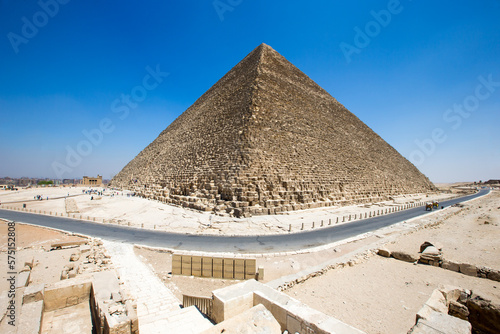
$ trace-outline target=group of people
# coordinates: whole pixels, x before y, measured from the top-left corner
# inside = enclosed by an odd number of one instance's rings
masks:
[[[41,200],[39,201],[43,200],[43,196],[41,195],[36,195],[35,197],[34,195],[34,200]],[[47,195],[46,199],[48,200],[49,198]]]
[[[105,191],[105,189],[102,190],[102,191],[91,189],[87,189],[89,190],[82,190],[82,193],[86,194],[90,194],[90,195],[94,194],[97,195],[102,196]]]

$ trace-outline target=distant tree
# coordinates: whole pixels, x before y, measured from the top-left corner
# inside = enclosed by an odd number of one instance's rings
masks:
[[[38,185],[52,185],[53,183],[53,181],[51,180],[47,181],[43,180],[41,181],[40,182],[39,180]]]

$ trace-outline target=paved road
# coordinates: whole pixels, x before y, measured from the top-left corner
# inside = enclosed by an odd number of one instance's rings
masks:
[[[330,227],[290,234],[259,236],[241,236],[235,237],[190,235],[150,230],[108,224],[96,223],[65,218],[40,215],[14,211],[0,210],[0,217],[9,220],[28,223],[36,225],[50,227],[101,238],[113,241],[141,244],[156,247],[162,247],[183,250],[214,252],[259,253],[280,252],[311,248],[338,241],[381,228],[422,215],[426,214],[425,207],[418,207],[403,211]],[[488,194],[490,189],[481,189],[478,193],[443,202],[439,204],[446,207],[467,200]]]

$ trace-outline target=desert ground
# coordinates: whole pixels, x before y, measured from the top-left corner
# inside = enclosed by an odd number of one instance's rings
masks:
[[[361,263],[330,271],[322,276],[313,278],[286,291],[290,295],[309,305],[316,305],[324,312],[368,333],[406,333],[415,322],[415,314],[422,306],[433,290],[444,284],[452,285],[471,290],[480,292],[498,303],[500,299],[500,282],[465,275],[437,267],[420,264],[413,264],[375,255]],[[406,232],[385,246],[392,251],[401,250],[417,254],[422,243],[428,241],[442,244],[444,259],[484,266],[496,269],[500,268],[500,245],[498,241],[500,236],[500,192],[496,191],[485,197],[464,204],[464,208],[452,208],[448,218],[433,217],[420,219],[422,227]]]
[[[0,198],[1,208],[20,208],[25,204],[27,209],[47,214],[54,214],[84,219],[89,219],[101,222],[126,225],[150,229],[188,233],[219,235],[258,235],[295,232],[301,231],[302,225],[307,229],[320,226],[322,220],[326,227],[330,219],[336,220],[338,216],[342,224],[342,217],[364,214],[371,211],[391,208],[395,206],[417,202],[438,201],[455,196],[467,190],[454,188],[428,195],[424,194],[414,194],[395,197],[390,201],[363,204],[344,207],[334,207],[288,212],[278,215],[257,216],[241,219],[211,214],[164,204],[159,202],[131,196],[130,192],[113,190],[102,188],[70,187],[35,187],[16,191],[0,190]],[[84,193],[85,191],[102,192],[102,196],[94,193]],[[33,200],[38,195],[42,196],[42,200]]]
[[[423,242],[428,241],[442,245],[444,259],[449,260],[500,269],[500,191],[492,191],[489,195],[464,203],[460,206],[439,210],[422,217],[379,230],[348,242],[339,242],[327,250],[287,256],[264,256],[257,259],[257,265],[264,268],[265,274],[263,282],[271,282],[284,276],[298,274],[309,268],[327,267],[333,261],[338,260],[340,264],[329,270],[321,270],[288,287],[283,287],[284,292],[310,306],[368,333],[406,333],[415,322],[415,315],[429,297],[433,290],[444,284],[452,285],[478,292],[500,304],[500,282],[469,276],[429,265],[409,263],[376,255],[377,249],[384,247],[392,251],[404,251],[418,257],[419,247]],[[18,271],[28,262],[33,261],[30,284],[43,282],[50,283],[60,280],[64,267],[71,263],[70,258],[78,247],[70,247],[57,250],[50,246],[55,243],[86,240],[86,238],[44,228],[17,223],[17,241]],[[207,279],[172,275],[172,253],[136,246],[134,250],[136,256],[150,268],[164,284],[181,301],[183,294],[209,297],[212,290],[238,283],[234,280]],[[55,188],[42,194],[50,200],[26,202],[40,210],[65,210],[65,196],[77,195],[78,205],[85,215],[104,211],[111,207],[128,208],[129,217],[144,204],[143,210],[166,205],[124,195],[102,196],[102,200],[90,200],[88,195],[82,195],[82,188]],[[84,272],[113,269],[113,259],[98,240],[87,239],[92,257],[82,256],[75,264]],[[16,200],[22,200],[40,193],[40,189],[31,189],[14,193],[0,193],[3,207]],[[254,217],[258,219],[276,219],[282,222],[299,217],[309,218],[307,211],[273,217]],[[0,222],[0,255],[6,257],[6,222]],[[366,206],[354,206],[348,208],[324,210],[317,210],[320,216],[323,211],[338,210],[342,212],[362,212]],[[187,218],[193,215],[205,215],[178,208],[167,207],[171,211],[181,210]],[[6,261],[0,261],[0,271],[6,273]],[[2,275],[0,286],[2,291],[8,287]],[[131,203],[137,203],[137,207],[130,208]]]

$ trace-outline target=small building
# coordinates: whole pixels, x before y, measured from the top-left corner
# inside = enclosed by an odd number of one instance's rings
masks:
[[[96,177],[83,176],[83,179],[81,184],[85,186],[101,186],[103,185],[102,180],[102,176],[99,175]]]

